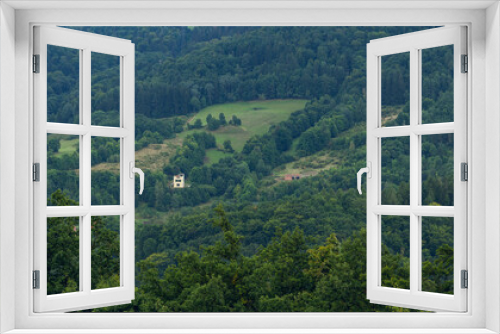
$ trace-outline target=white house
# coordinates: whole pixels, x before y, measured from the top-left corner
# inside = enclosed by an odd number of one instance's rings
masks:
[[[179,175],[174,175],[173,182],[173,187],[176,188],[184,188],[185,186],[185,175],[183,174],[177,174]]]

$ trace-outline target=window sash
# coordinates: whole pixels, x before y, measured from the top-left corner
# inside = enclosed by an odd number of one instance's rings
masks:
[[[40,26],[35,28],[34,45],[34,54],[40,54],[40,73],[33,74],[34,88],[34,161],[40,163],[40,182],[34,183],[34,270],[40,270],[40,289],[33,289],[35,312],[63,312],[128,303],[134,298],[135,275],[134,238],[135,219],[134,180],[129,177],[129,162],[135,161],[134,104],[134,46],[130,41],[60,28]],[[80,50],[80,83],[79,116],[80,124],[47,123],[47,45],[53,45]],[[47,217],[80,217],[79,244],[79,292],[47,295]],[[79,135],[80,151],[79,206],[47,207],[47,137],[48,133]],[[120,215],[120,287],[95,290],[91,290],[91,216]],[[120,56],[120,127],[91,126],[91,52]],[[95,206],[91,204],[91,137],[109,137],[120,138],[120,205]]]
[[[372,177],[367,180],[367,296],[373,303],[426,310],[456,311],[463,312],[467,311],[467,290],[461,288],[461,269],[467,270],[467,182],[462,182],[460,176],[460,164],[467,161],[467,125],[466,121],[467,95],[467,75],[461,73],[461,54],[467,54],[465,39],[466,35],[466,27],[453,27],[439,28],[371,41],[367,47],[367,160],[372,167]],[[420,50],[454,44],[454,123],[421,124],[419,117],[421,108],[421,83]],[[421,216],[454,217],[454,295],[448,295],[421,291],[422,271],[421,246],[422,242],[421,229]],[[454,207],[434,207],[421,205],[421,136],[429,134],[454,133]],[[382,127],[381,118],[381,56],[410,52],[410,126]],[[381,254],[382,244],[381,219],[382,215],[401,215],[410,217],[410,290],[405,290],[381,286]],[[410,140],[410,205],[381,205],[381,138],[395,137],[408,136]]]

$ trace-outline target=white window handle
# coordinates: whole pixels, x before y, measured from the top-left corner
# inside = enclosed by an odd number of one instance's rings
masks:
[[[129,175],[131,179],[134,179],[136,173],[139,174],[140,178],[140,189],[139,194],[142,195],[144,188],[144,173],[140,168],[136,168],[134,162],[130,162],[129,165],[129,169],[130,173]]]
[[[361,185],[361,181],[362,175],[363,173],[367,173],[367,178],[371,178],[371,162],[367,162],[367,167],[363,168],[360,169],[357,173],[357,187],[359,194],[362,194]]]

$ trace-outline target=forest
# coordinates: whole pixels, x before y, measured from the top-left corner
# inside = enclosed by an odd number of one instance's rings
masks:
[[[136,196],[136,297],[132,304],[91,310],[98,312],[399,312],[411,310],[373,304],[366,300],[366,197],[356,192],[356,171],[366,164],[366,43],[374,39],[421,30],[417,27],[80,27],[75,29],[128,39],[136,44],[136,155],[173,142],[177,144],[158,168],[136,163],[146,172],[145,194]],[[426,218],[422,223],[423,291],[453,294],[453,218]],[[428,49],[422,58],[423,80],[422,120],[427,123],[453,122],[453,48]],[[78,291],[78,222],[70,218],[51,218],[48,222],[48,290],[50,294]],[[48,122],[78,123],[78,65],[78,51],[50,46],[48,69]],[[78,136],[47,135],[48,182],[48,205],[79,205],[79,161]],[[286,119],[270,125],[263,133],[250,136],[241,149],[234,149],[230,140],[221,141],[221,131],[240,130],[251,125],[231,112],[210,114],[204,119],[192,120],[206,109],[241,101],[282,101],[306,99],[305,107],[290,112]],[[427,205],[453,205],[453,134],[422,137],[422,204]],[[119,224],[116,217],[94,217],[92,223],[92,288],[119,286]],[[383,216],[382,285],[409,289],[409,217]],[[107,55],[92,55],[92,125],[119,125],[119,63]],[[409,60],[403,53],[382,59],[383,127],[409,124]],[[120,141],[113,138],[92,138],[92,205],[114,205],[120,201],[119,177]],[[409,138],[399,137],[382,140],[382,204],[409,205]],[[183,172],[189,186],[178,190],[171,186],[172,176]],[[216,151],[225,152],[219,160],[207,162],[207,156]],[[284,181],[283,175],[297,173],[301,180]]]

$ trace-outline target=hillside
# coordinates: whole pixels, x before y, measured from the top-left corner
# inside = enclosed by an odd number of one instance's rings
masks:
[[[366,199],[355,191],[357,170],[365,166],[366,152],[365,52],[367,42],[371,39],[418,30],[412,27],[254,27],[250,28],[190,27],[141,27],[89,27],[84,30],[132,39],[136,46],[136,165],[145,169],[146,179],[144,194],[136,197],[136,226],[137,292],[134,304],[109,310],[156,312],[222,312],[321,311],[400,311],[366,302],[364,273],[365,253]],[[449,205],[452,197],[453,136],[441,135],[425,139],[422,146],[423,196],[426,203]],[[65,203],[78,199],[78,152],[74,139],[51,136],[48,194],[56,194],[52,203]],[[424,234],[426,242],[424,252],[428,289],[449,293],[450,269],[446,264],[453,246],[453,229],[446,221],[435,221]],[[119,201],[119,179],[116,170],[120,149],[117,140],[95,139],[92,145],[92,204],[106,204],[109,200]],[[400,141],[384,141],[383,160],[383,201],[409,202],[408,150],[404,138]],[[408,283],[408,228],[403,216],[386,220],[389,238],[384,240],[384,282],[391,285],[394,280],[404,288]],[[436,52],[433,75],[426,75],[423,85],[429,91],[423,103],[431,124],[449,117],[451,73],[445,71],[446,53]],[[397,59],[388,62],[388,79],[381,80],[385,95],[398,97],[385,100],[384,126],[407,125],[409,106],[405,98],[409,93],[399,84],[407,80],[408,64]],[[70,122],[64,111],[68,86],[55,86],[49,110],[53,119]],[[102,112],[112,99],[112,91],[103,91],[92,107],[105,122],[116,122],[116,112]],[[217,121],[221,112],[229,123],[233,115],[241,120],[241,125],[223,125],[211,131],[205,122],[210,113]],[[183,172],[189,186],[178,190],[171,187],[172,175]],[[74,72],[53,72],[53,82],[64,82]],[[296,173],[307,176],[299,180],[285,181],[283,176]],[[230,140],[234,152],[222,152],[224,140]],[[106,225],[104,230],[111,234],[113,225]],[[192,129],[198,119],[201,128]]]

